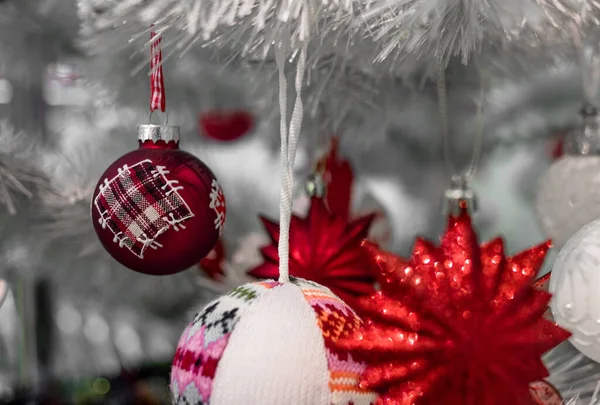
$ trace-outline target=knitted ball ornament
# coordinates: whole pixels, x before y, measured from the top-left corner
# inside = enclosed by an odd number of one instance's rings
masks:
[[[172,367],[171,386],[174,405],[370,405],[375,403],[376,394],[359,388],[359,380],[365,366],[354,360],[350,354],[334,347],[335,342],[358,328],[361,322],[353,310],[326,288],[318,284],[293,277],[289,282],[266,281],[245,284],[207,305],[194,319],[181,336]]]
[[[354,360],[349,353],[334,346],[338,339],[346,337],[361,325],[360,319],[348,306],[325,287],[305,280],[289,277],[290,244],[289,232],[292,209],[294,162],[300,133],[303,110],[301,95],[309,42],[305,42],[298,57],[295,85],[296,99],[289,125],[287,123],[287,87],[285,71],[286,49],[282,44],[274,49],[279,76],[281,124],[281,164],[282,184],[280,204],[280,232],[278,249],[279,265],[279,281],[266,281],[246,284],[215,300],[202,310],[184,332],[179,342],[172,367],[171,388],[175,405],[370,405],[375,403],[377,395],[360,388],[359,381],[366,365]]]

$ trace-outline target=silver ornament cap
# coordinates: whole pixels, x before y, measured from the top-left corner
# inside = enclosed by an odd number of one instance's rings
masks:
[[[155,143],[159,141],[162,141],[167,143],[172,142],[179,143],[180,137],[180,127],[178,126],[147,124],[138,126],[138,141],[143,142],[151,141]]]
[[[317,173],[313,173],[309,175],[304,184],[304,189],[306,193],[309,197],[314,197],[321,198],[325,197],[326,192],[326,188],[325,183],[321,175]]]
[[[568,134],[566,139],[565,148],[566,153],[572,155],[583,155],[600,156],[600,116],[597,107],[590,104],[585,104],[580,111],[581,123]]]
[[[444,195],[444,215],[450,215],[457,216],[466,209],[469,214],[476,212],[478,207],[476,194],[468,185],[467,179],[463,176],[453,176],[451,187],[447,189]]]

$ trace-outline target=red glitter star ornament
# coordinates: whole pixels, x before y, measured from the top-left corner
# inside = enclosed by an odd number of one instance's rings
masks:
[[[551,295],[534,287],[535,277],[550,246],[548,242],[522,252],[511,258],[505,258],[502,239],[496,239],[480,247],[468,214],[463,213],[457,217],[452,217],[439,247],[417,238],[411,259],[406,261],[366,243],[365,247],[375,257],[379,267],[378,275],[381,291],[368,298],[361,298],[356,308],[366,322],[353,335],[339,341],[340,348],[349,350],[356,359],[366,362],[368,366],[363,376],[361,387],[379,392],[378,405],[535,405],[529,390],[529,384],[547,377],[547,371],[540,358],[543,354],[569,337],[569,333],[543,317]]]
[[[334,215],[327,209],[324,200],[314,197],[311,201],[311,205],[306,219],[292,216],[290,230],[290,256],[289,271],[291,276],[314,281],[327,287],[340,298],[351,306],[357,296],[369,296],[375,292],[375,266],[367,251],[362,248],[362,242],[367,236],[374,214],[351,220],[342,215]],[[276,279],[278,275],[279,256],[277,246],[279,238],[279,227],[277,223],[261,217],[265,227],[273,243],[261,249],[265,262],[249,272],[251,276],[261,279]]]

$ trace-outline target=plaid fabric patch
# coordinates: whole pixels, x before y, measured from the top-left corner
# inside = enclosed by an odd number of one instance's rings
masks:
[[[119,169],[119,174],[110,180],[105,179],[95,200],[94,204],[101,217],[99,221],[103,228],[109,228],[114,235],[114,242],[126,247],[139,258],[143,258],[144,252],[147,248],[157,249],[163,246],[155,241],[158,236],[172,227],[175,231],[186,228],[182,222],[194,216],[189,207],[177,191],[184,187],[178,185],[178,180],[170,180],[165,176],[170,172],[163,166],[154,166],[151,160],[147,159],[130,166],[126,165]]]

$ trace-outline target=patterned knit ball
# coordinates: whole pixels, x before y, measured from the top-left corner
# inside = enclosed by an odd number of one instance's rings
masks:
[[[358,387],[365,365],[354,360],[351,355],[336,348],[334,343],[360,326],[361,322],[353,310],[326,288],[318,284],[297,278],[287,283],[268,281],[245,284],[207,305],[194,319],[181,336],[172,366],[171,387],[174,405],[373,405],[378,395]]]

